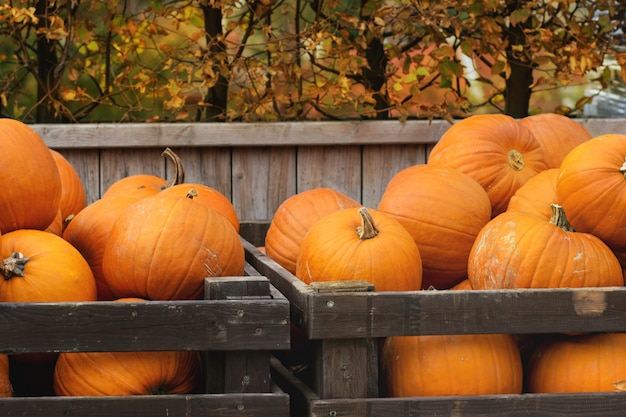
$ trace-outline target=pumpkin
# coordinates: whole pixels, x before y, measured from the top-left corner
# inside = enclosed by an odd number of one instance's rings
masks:
[[[537,216],[546,220],[550,219],[552,215],[552,211],[551,204],[559,204],[556,188],[557,178],[559,173],[559,169],[553,168],[541,172],[521,186],[510,199],[507,211],[518,211]]]
[[[57,151],[50,149],[60,175],[62,192],[59,204],[63,221],[71,215],[74,215],[81,211],[87,204],[87,200],[85,190],[81,179],[74,167],[62,154]]]
[[[512,335],[505,334],[470,334],[464,335],[393,336],[386,339],[381,352],[381,378],[386,388],[386,394],[391,397],[509,394],[522,394],[523,374],[520,352]]]
[[[96,284],[89,265],[79,252],[69,243],[62,238],[54,234],[40,230],[20,229],[2,235],[2,249],[0,253],[3,260],[0,266],[0,271],[4,279],[0,279],[0,302],[53,302],[92,301],[96,300]]]
[[[568,218],[572,226],[579,231],[593,234],[601,239],[616,252],[626,252],[626,135],[608,134],[593,138],[576,147],[565,157],[561,165],[556,187],[559,201],[568,214]]]
[[[532,393],[598,392],[622,391],[626,390],[626,364],[623,359],[626,354],[626,333],[592,333],[575,336],[556,336],[541,343],[532,353],[526,373],[527,383],[527,390]]]
[[[12,385],[10,379],[9,360],[9,356],[6,354],[0,354],[0,397],[13,397],[13,390]]]
[[[574,232],[568,223],[563,209],[560,205],[552,204],[553,215],[549,221],[536,216],[518,212],[505,212],[490,221],[480,232],[470,253],[468,264],[468,277],[474,289],[536,288],[619,286],[625,285],[621,267],[617,258],[607,245],[594,235],[586,233]]]
[[[193,200],[196,191],[191,189],[187,196],[157,195],[142,198],[121,212],[112,227],[105,245],[102,261],[102,269],[105,280],[115,297],[137,297],[154,300],[199,299],[203,294],[205,278],[219,276],[242,276],[244,269],[244,251],[241,239],[229,221],[219,213]]]
[[[398,221],[381,212],[362,207],[340,210],[325,216],[312,226],[302,242],[296,264],[296,276],[307,284],[324,281],[364,280],[374,284],[376,291],[401,291],[420,290],[422,281],[422,264],[419,250],[412,237]]]
[[[538,113],[518,120],[518,122],[530,130],[541,145],[544,151],[545,159],[548,168],[559,168],[564,157],[574,148],[578,145],[592,138],[591,134],[584,126],[567,116],[555,113]]]
[[[487,193],[473,178],[454,169],[442,166],[441,167],[422,164],[406,168],[394,175],[388,183],[378,205],[377,209],[393,217],[406,228],[418,246],[423,264],[423,288],[447,289],[467,277],[467,260],[476,235],[491,218],[491,204]]]
[[[59,236],[62,236],[64,225],[61,209],[59,208],[57,211],[57,215],[54,219],[52,223],[45,229],[43,230],[54,234],[55,234]]]
[[[520,186],[538,173],[548,168],[542,147],[531,131],[512,117],[502,114],[485,114],[471,116],[456,123],[447,130],[433,148],[428,159],[428,164],[454,168],[474,178],[486,191],[491,201],[493,217],[506,210],[510,198]]]
[[[471,282],[466,278],[453,286],[453,287],[449,288],[452,290],[472,290]]]
[[[184,182],[184,168],[180,159],[170,148],[166,148],[161,156],[167,157],[172,162],[174,173],[169,181],[156,175],[142,174],[132,175],[119,179],[109,186],[103,194],[101,198],[106,198],[114,196],[123,195],[140,198],[153,195],[167,188]]]
[[[271,221],[265,240],[266,255],[294,275],[296,270],[296,263],[300,246],[304,237],[313,224],[325,216],[336,211],[352,207],[357,208],[361,206],[358,202],[338,191],[322,187],[301,192],[290,197],[283,201],[277,209]]]
[[[102,260],[106,243],[114,223],[118,216],[131,204],[140,200],[135,196],[120,195],[98,200],[90,204],[73,217],[63,232],[63,238],[75,247],[82,255],[88,263],[94,276],[97,286],[98,300],[112,300],[116,298],[113,294],[106,281],[102,269]]]
[[[182,394],[191,393],[199,382],[201,373],[201,361],[199,353],[194,351],[153,351],[149,352],[132,351],[128,352],[82,352],[60,353],[54,369],[53,391],[60,396],[116,396]],[[116,300],[120,302],[146,302],[142,299],[133,297]]]
[[[24,228],[44,230],[52,223],[57,214],[62,192],[62,185],[58,169],[50,151],[41,137],[29,126],[22,122],[6,118],[0,118],[0,186],[3,190],[0,194],[0,232],[3,233]]]

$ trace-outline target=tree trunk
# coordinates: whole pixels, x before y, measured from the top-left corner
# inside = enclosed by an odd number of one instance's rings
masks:
[[[522,118],[528,116],[529,110],[531,91],[530,87],[533,81],[533,68],[527,63],[522,63],[509,54],[508,58],[511,71],[509,78],[506,80],[505,99],[505,113],[515,118]]]
[[[369,43],[365,52],[366,57],[369,68],[363,69],[363,75],[365,87],[374,91],[373,97],[375,100],[376,119],[389,119],[389,104],[386,95],[380,92],[386,81],[386,71],[388,60],[383,44],[379,39],[373,38]],[[367,8],[368,0],[361,0],[361,11]],[[361,20],[367,22],[368,16],[361,12]]]
[[[227,109],[228,95],[228,80],[224,77],[219,69],[217,69],[218,74],[218,79],[216,84],[209,88],[204,100],[207,105],[204,121],[224,121]],[[221,53],[225,52],[225,46],[223,42],[214,40],[222,34],[222,13],[220,8],[215,8],[208,3],[202,5],[207,42],[210,45],[208,54]]]

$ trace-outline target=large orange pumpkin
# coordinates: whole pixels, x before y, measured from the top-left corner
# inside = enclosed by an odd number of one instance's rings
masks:
[[[9,358],[7,354],[0,354],[0,397],[13,397],[13,390],[12,385],[10,379]]]
[[[549,220],[552,215],[552,211],[551,204],[559,204],[556,188],[557,178],[559,174],[559,169],[553,168],[541,172],[534,177],[528,180],[524,185],[519,188],[511,198],[506,211],[518,211],[537,216],[544,219]]]
[[[194,190],[190,190],[189,196],[156,195],[142,198],[122,211],[113,225],[106,244],[102,260],[103,273],[108,286],[116,297],[137,297],[154,300],[197,299],[203,295],[204,278],[216,276],[242,276],[244,269],[244,249],[239,235],[229,221],[222,215],[200,203],[193,200]]]
[[[626,333],[594,333],[585,335],[555,337],[541,343],[532,353],[526,373],[527,385],[527,391],[534,393],[594,392],[626,391],[626,363],[623,359],[626,355]]]
[[[451,167],[469,175],[481,184],[489,196],[492,206],[492,217],[506,210],[509,200],[518,188],[538,173],[548,168],[541,145],[528,128],[519,123],[512,117],[501,114],[486,114],[471,116],[456,123],[444,133],[429,155],[428,164]]]
[[[490,221],[480,232],[470,253],[468,264],[468,277],[473,289],[542,288],[571,287],[624,286],[624,280],[622,270],[617,258],[607,245],[595,236],[587,233],[574,232],[568,224],[562,206],[552,205],[553,215],[549,221],[536,216],[514,211],[503,213]]]
[[[411,236],[400,223],[387,214],[362,207],[340,210],[325,216],[312,226],[302,242],[296,264],[296,276],[306,283],[329,281],[364,280],[374,284],[376,291],[403,291],[420,290],[422,282],[422,263],[418,248]]]
[[[57,151],[50,149],[51,152],[59,171],[61,181],[62,191],[59,206],[61,213],[62,221],[66,220],[70,215],[74,215],[81,211],[87,204],[86,193],[81,179],[74,167],[62,154]]]
[[[423,287],[427,288],[431,286],[440,289],[448,288],[466,278],[469,252],[478,233],[491,217],[491,203],[485,190],[471,177],[452,168],[427,165],[415,165],[399,172],[389,181],[378,205],[379,210],[393,217],[404,226],[414,239],[419,249],[423,265]]]
[[[381,352],[381,378],[384,382],[388,396],[395,397],[469,395],[508,394],[522,394],[523,374],[520,352],[513,336],[506,334],[480,334],[472,335],[395,336],[387,338]]]
[[[561,165],[556,188],[560,203],[567,212],[570,223],[576,230],[596,235],[618,253],[626,250],[626,135],[608,134],[596,137],[583,143],[572,150],[564,159]]]
[[[79,252],[69,243],[60,237],[51,233],[38,230],[21,229],[2,235],[2,247],[1,254],[3,259],[0,269],[4,279],[0,279],[0,301],[7,302],[49,302],[92,301],[96,300],[96,284],[89,265]]]
[[[0,232],[4,233],[15,230],[26,228],[44,230],[53,222],[58,211],[62,190],[61,179],[55,162],[48,148],[42,138],[29,126],[19,121],[0,117],[0,186]]]
[[[519,122],[531,131],[535,137],[540,143],[544,151],[545,159],[548,168],[559,168],[564,157],[574,148],[578,145],[592,138],[591,134],[584,126],[567,116],[555,113],[540,113],[520,119]]]
[[[283,201],[276,211],[266,235],[265,244],[265,249],[267,256],[295,275],[297,258],[302,240],[312,225],[325,216],[336,211],[348,208],[357,208],[361,205],[353,199],[338,191],[328,188],[315,188],[294,195]]]

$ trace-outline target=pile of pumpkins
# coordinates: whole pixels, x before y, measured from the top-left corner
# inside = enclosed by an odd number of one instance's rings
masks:
[[[239,222],[233,206],[223,194],[203,184],[184,184],[184,171],[180,159],[168,148],[163,154],[172,160],[175,172],[171,182],[153,175],[135,175],[126,177],[113,184],[100,199],[88,205],[81,180],[71,164],[59,153],[47,147],[43,139],[29,126],[13,119],[0,119],[0,165],[2,192],[0,196],[0,270],[4,279],[0,280],[0,302],[57,302],[108,301],[141,303],[150,300],[185,300],[202,298],[205,277],[222,276],[244,276],[244,250],[239,234]],[[201,370],[200,353],[190,351],[175,352],[91,352],[46,354],[0,355],[0,397],[13,394],[9,366],[29,370],[52,365],[53,391],[58,395],[122,395],[168,393],[189,393],[198,386]]]
[[[610,134],[594,137],[582,125],[565,116],[549,113],[516,119],[500,114],[475,115],[453,123],[432,149],[426,163],[404,169],[391,178],[376,208],[366,208],[337,190],[322,188],[305,191],[284,200],[270,223],[263,250],[272,259],[306,283],[355,279],[373,282],[377,291],[522,289],[529,288],[623,287],[626,262],[626,135]],[[625,333],[549,335],[537,340],[507,334],[388,337],[381,348],[380,366],[387,396],[510,394],[532,392],[610,391],[626,389],[626,367],[617,364],[626,353]]]

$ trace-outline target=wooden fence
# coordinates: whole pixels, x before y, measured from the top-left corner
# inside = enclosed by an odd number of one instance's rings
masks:
[[[401,169],[426,162],[429,151],[451,124],[444,121],[402,121],[311,122],[258,123],[124,124],[32,125],[50,147],[59,151],[74,165],[82,179],[88,195],[88,203],[97,200],[114,181],[132,174],[149,174],[169,178],[171,167],[161,154],[165,147],[170,147],[182,158],[188,183],[201,183],[211,186],[230,198],[241,221],[269,220],[282,202],[291,195],[316,187],[329,187],[345,193],[368,207],[376,207],[389,179]],[[626,119],[579,119],[594,136],[607,133],[626,133]]]

